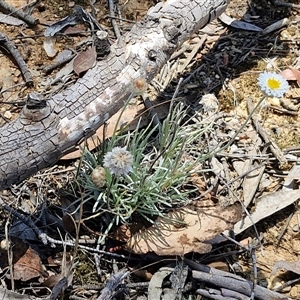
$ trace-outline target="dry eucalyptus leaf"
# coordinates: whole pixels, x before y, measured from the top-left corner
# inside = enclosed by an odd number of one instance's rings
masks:
[[[289,67],[291,68],[290,69],[294,75],[298,83],[299,85],[300,83],[300,71],[294,68]]]
[[[300,85],[300,71],[294,68],[290,67],[291,68],[288,68],[284,70],[280,73],[286,80],[296,80]]]
[[[1,13],[0,14],[0,23],[3,23],[8,25],[17,26],[24,25],[25,23],[25,22],[19,19],[12,16]]]
[[[154,252],[158,255],[182,255],[191,252],[206,253],[211,250],[210,240],[211,240],[225,230],[230,229],[241,219],[242,209],[240,203],[235,203],[224,208],[210,200],[203,200],[195,203],[193,207],[179,209],[173,212],[168,213],[165,218],[158,218],[154,225],[146,229],[141,229],[131,237],[126,246],[127,250],[139,254],[144,254],[148,252]],[[173,220],[180,220],[181,223],[176,222]]]
[[[13,266],[14,276],[13,276],[15,280],[27,281],[37,277],[42,276],[45,272],[43,268],[41,260],[38,254],[30,247],[29,247],[26,252]]]
[[[56,38],[50,37],[46,37],[43,43],[43,47],[48,57],[53,58],[57,53],[57,49],[55,49],[55,44]]]
[[[172,291],[163,289],[162,287],[164,279],[172,273],[174,269],[170,267],[162,267],[153,275],[150,281],[148,288],[148,299],[161,299],[162,294],[168,297],[167,299],[171,300],[175,300],[176,298],[176,294],[172,293]],[[165,296],[164,299],[166,299]]]
[[[253,159],[246,159],[245,162],[245,167],[244,172],[246,172],[252,169],[254,170],[250,172],[244,177],[243,182],[243,192],[244,204],[246,208],[250,204],[254,197],[259,185],[261,181],[261,179],[265,169],[265,166],[258,167],[261,164],[256,161],[253,161]],[[258,154],[256,150],[253,149],[253,151],[249,151],[248,154],[253,156]]]
[[[294,273],[298,275],[300,275],[300,261],[293,262],[289,262],[284,260],[280,260],[276,262],[275,263],[273,267],[270,276],[270,277],[268,281],[268,288],[270,289],[274,289],[278,287],[282,286],[282,279],[279,272],[277,271],[282,270],[289,271]]]
[[[297,180],[298,182],[300,179],[300,164],[298,161],[291,169],[286,177],[283,185],[282,190],[294,190],[297,184]]]
[[[54,274],[50,276],[41,284],[44,286],[49,288],[50,289],[54,287],[63,277],[63,275],[61,274]]]
[[[41,298],[37,297],[26,294],[22,294],[16,293],[4,288],[0,288],[0,299],[11,300],[23,300],[21,299],[28,300],[45,300],[44,296],[43,298]]]
[[[284,70],[280,73],[282,76],[283,77],[287,80],[297,80],[297,79],[294,74],[292,70],[289,68],[288,68]]]
[[[264,29],[262,32],[263,35],[265,35],[277,30],[283,27],[288,25],[289,23],[289,18],[285,18],[283,19],[282,19],[270,25],[265,28]]]
[[[74,71],[77,75],[88,70],[94,66],[96,62],[97,55],[95,47],[91,47],[91,48],[83,52],[82,52],[78,55],[76,57],[73,62],[73,67]]]
[[[265,195],[259,198],[258,198],[255,210],[251,215],[251,219],[247,216],[239,222],[234,226],[234,230],[235,234],[238,234],[255,224],[261,220],[275,213],[293,203],[300,198],[300,190],[285,190],[283,191],[279,191]]]
[[[222,13],[219,17],[220,20],[227,25],[232,27],[235,28],[243,30],[258,32],[261,32],[263,29],[259,27],[249,23],[243,21],[239,21],[235,19],[230,17],[224,13]]]
[[[274,276],[278,271],[280,269],[282,269],[293,272],[294,273],[300,275],[300,261],[293,262],[283,261],[285,260],[280,260],[275,263],[272,269],[270,276]]]

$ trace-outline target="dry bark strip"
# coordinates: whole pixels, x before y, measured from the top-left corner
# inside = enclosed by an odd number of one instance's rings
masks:
[[[121,108],[130,97],[143,91],[147,85],[167,61],[175,50],[197,30],[203,27],[222,13],[225,9],[229,0],[170,0],[158,4],[150,9],[145,17],[139,22],[133,26],[132,30],[118,40],[111,48],[111,52],[105,61],[99,61],[95,67],[89,71],[73,85],[64,91],[54,96],[47,102],[47,106],[41,109],[30,109],[25,106],[18,119],[2,127],[0,135],[0,190],[23,180],[41,169],[52,165],[63,155],[67,153],[76,145],[91,135],[106,121]]]

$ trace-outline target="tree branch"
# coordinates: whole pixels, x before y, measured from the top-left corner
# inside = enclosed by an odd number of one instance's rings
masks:
[[[133,26],[132,30],[118,40],[111,48],[111,52],[106,60],[99,62],[72,86],[60,93],[54,96],[47,102],[47,106],[39,109],[33,109],[25,106],[18,119],[2,127],[0,137],[0,190],[23,180],[41,169],[51,165],[85,139],[90,136],[106,121],[121,108],[127,99],[142,91],[167,61],[173,52],[197,30],[201,28],[218,16],[225,10],[228,0],[170,0],[158,4],[150,9],[145,17],[139,22]]]

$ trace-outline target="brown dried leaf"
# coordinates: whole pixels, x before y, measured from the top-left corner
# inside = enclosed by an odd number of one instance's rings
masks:
[[[11,237],[9,242],[5,239],[1,241],[0,256],[0,268],[2,269],[6,268],[9,264],[7,251],[8,247],[8,244],[11,243],[13,254],[13,264],[17,262],[26,252],[27,251],[29,246],[26,244],[20,239],[13,237]]]
[[[139,269],[138,267],[138,269],[130,268],[131,274],[132,274],[140,278],[144,281],[150,281],[153,275],[147,270],[143,269]]]
[[[87,33],[81,28],[75,26],[73,27],[68,27],[64,30],[63,31],[64,34],[67,35],[87,35]]]
[[[46,298],[44,297],[40,298],[40,297],[33,296],[28,294],[21,294],[13,292],[6,288],[0,288],[0,299],[13,300],[43,300]]]
[[[296,80],[300,85],[300,71],[294,68],[293,68],[289,67],[291,68],[286,69],[281,72],[281,75],[287,80]]]
[[[43,46],[43,47],[48,57],[52,58],[55,57],[58,51],[55,46],[55,41],[56,41],[54,37],[47,37],[44,39]]]
[[[260,197],[256,201],[256,205],[255,209],[250,216],[247,216],[242,220],[236,224],[235,223],[234,230],[235,234],[238,234],[244,231],[251,226],[255,224],[261,220],[275,213],[297,201],[300,197],[300,193],[298,189],[296,190],[287,190],[277,191],[272,193],[266,194]]]
[[[274,276],[278,271],[280,269],[282,269],[293,272],[294,273],[300,275],[300,261],[288,262],[289,261],[279,260],[274,265],[271,273],[270,276]]]
[[[78,76],[81,73],[86,71],[93,67],[96,62],[97,55],[95,47],[93,47],[81,53],[74,59],[73,63],[73,67],[74,71]]]
[[[51,289],[52,288],[63,278],[63,275],[61,274],[54,274],[50,276],[42,283],[42,285]]]
[[[296,78],[294,74],[290,68],[288,68],[284,70],[280,73],[286,80],[296,80]]]
[[[26,252],[13,266],[14,276],[13,276],[15,280],[27,281],[33,278],[35,278],[41,276],[45,274],[39,255],[33,249],[29,247]]]
[[[293,73],[298,83],[299,85],[300,83],[300,71],[294,68],[290,68],[290,69]]]
[[[140,230],[132,236],[126,245],[127,250],[139,254],[143,254],[152,251],[159,255],[181,255],[190,252],[206,253],[210,251],[212,246],[209,241],[225,230],[233,227],[235,223],[241,219],[242,211],[241,205],[237,203],[224,208],[219,205],[215,205],[211,200],[197,202],[195,207],[187,208],[183,208],[168,214],[166,218],[158,218],[153,226],[149,228]],[[181,227],[176,223],[171,220],[179,220],[183,223]]]
[[[174,269],[171,267],[161,267],[152,277],[149,284],[148,289],[148,299],[162,299],[162,294],[164,297],[164,299],[169,299],[171,300],[175,299],[175,296],[172,289],[164,289],[163,291],[162,285],[163,287],[163,282],[167,276],[168,277],[171,274]]]

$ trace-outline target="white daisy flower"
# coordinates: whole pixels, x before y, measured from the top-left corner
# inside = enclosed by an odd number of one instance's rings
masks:
[[[130,173],[128,172],[132,172],[133,157],[131,153],[124,148],[118,147],[114,147],[111,152],[109,152],[105,154],[103,162],[104,162],[104,167],[107,167],[112,174],[120,175],[124,175]]]
[[[284,79],[281,75],[274,72],[264,72],[260,74],[258,79],[258,83],[261,89],[266,95],[276,97],[283,97],[284,93],[288,92],[289,86],[289,85],[285,78]]]

